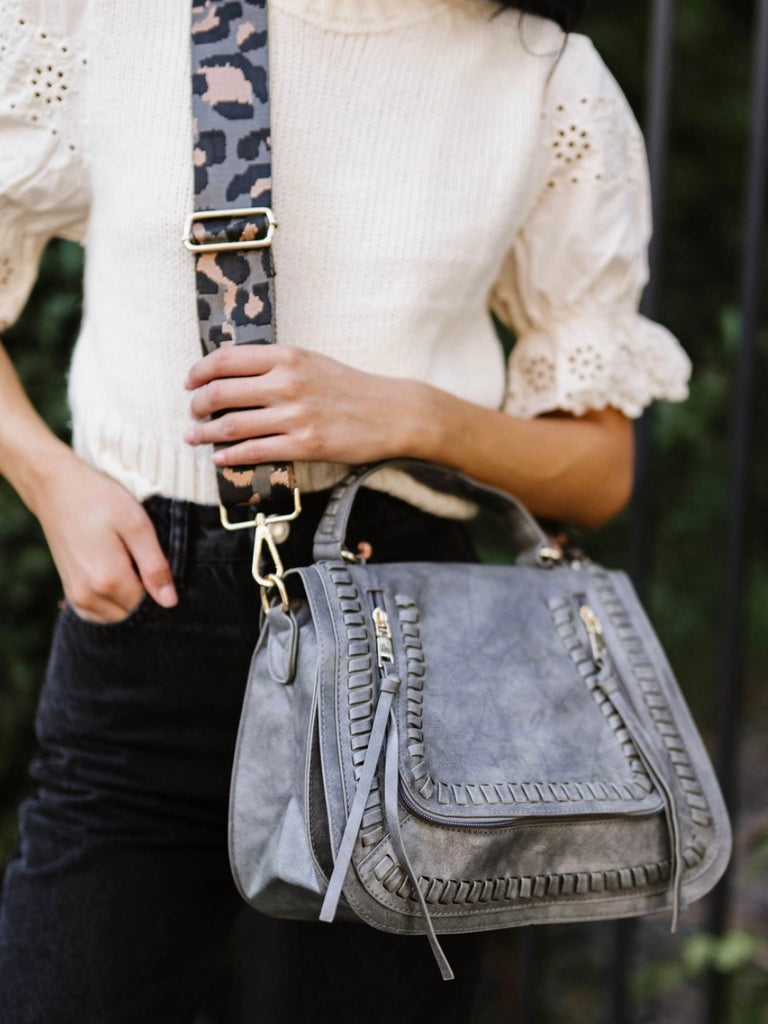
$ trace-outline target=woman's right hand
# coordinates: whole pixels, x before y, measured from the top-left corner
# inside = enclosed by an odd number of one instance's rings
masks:
[[[168,562],[159,544],[153,524],[141,504],[119,483],[89,466],[69,449],[63,447],[54,467],[49,465],[45,480],[36,490],[34,509],[43,529],[68,602],[80,617],[98,623],[115,623],[128,616],[147,592],[157,603],[166,608],[174,606],[178,600]]]
[[[153,524],[141,504],[119,483],[89,466],[53,434],[31,405],[4,347],[0,346],[0,470],[41,523],[68,601],[78,614],[95,622],[108,623],[122,620],[137,606],[146,591],[162,607],[171,607],[178,602],[169,565],[159,544]]]

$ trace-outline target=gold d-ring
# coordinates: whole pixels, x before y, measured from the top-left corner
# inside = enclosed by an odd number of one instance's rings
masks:
[[[290,607],[290,603],[286,587],[283,579],[273,574],[265,577],[265,583],[260,585],[260,593],[262,605],[265,614],[269,612],[271,607],[267,593],[268,589],[275,587],[280,595],[281,605],[284,612],[288,611]]]

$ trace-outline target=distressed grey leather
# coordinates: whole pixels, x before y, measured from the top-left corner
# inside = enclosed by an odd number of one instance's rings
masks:
[[[240,728],[231,789],[230,857],[236,883],[245,899],[262,912],[280,917],[319,917],[362,775],[373,776],[358,797],[361,821],[351,829],[350,864],[337,867],[340,902],[330,893],[323,915],[363,920],[382,930],[407,934],[455,932],[643,914],[695,900],[711,889],[726,868],[731,844],[729,821],[711,764],[655,634],[626,576],[590,563],[537,564],[537,552],[546,539],[527,513],[505,496],[465,480],[460,490],[495,507],[516,538],[528,544],[517,566],[415,564],[351,565],[340,557],[347,516],[365,469],[340,484],[315,539],[320,561],[287,574],[291,611],[271,608],[253,657]],[[372,612],[377,605],[389,615],[394,659],[382,687]],[[581,610],[586,606],[601,624],[606,649],[596,657]]]

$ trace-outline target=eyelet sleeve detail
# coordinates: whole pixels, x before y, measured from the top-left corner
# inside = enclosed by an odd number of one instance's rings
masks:
[[[34,4],[17,0],[9,0],[0,31],[0,283],[0,329],[15,321],[36,278],[40,256],[50,237],[61,236],[82,242],[87,224],[89,199],[87,155],[85,149],[85,78],[87,67],[85,24],[85,1],[60,3],[49,0]]]
[[[555,409],[580,414],[611,406],[634,418],[655,398],[685,399],[691,362],[673,336],[665,329],[638,314],[639,301],[647,278],[647,248],[651,230],[650,197],[645,150],[641,132],[623,94],[587,38],[571,35],[552,74],[545,98],[535,173],[536,191],[491,294],[492,310],[514,330],[517,339],[509,362],[506,410],[526,418]]]

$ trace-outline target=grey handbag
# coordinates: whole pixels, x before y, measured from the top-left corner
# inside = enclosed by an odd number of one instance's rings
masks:
[[[280,598],[269,607],[249,672],[231,788],[230,857],[235,880],[245,900],[264,913],[282,917],[361,920],[384,931],[428,936],[444,977],[453,977],[434,934],[636,915],[672,908],[674,927],[679,905],[703,896],[724,872],[730,854],[730,826],[714,772],[661,647],[626,576],[588,562],[563,560],[522,505],[505,495],[452,474],[451,491],[482,502],[498,514],[520,554],[515,565],[400,563],[372,565],[350,560],[344,546],[346,524],[357,490],[372,468],[354,470],[335,491],[315,535],[314,564],[270,577]],[[432,485],[446,487],[446,471],[400,459],[387,465],[405,468]]]

